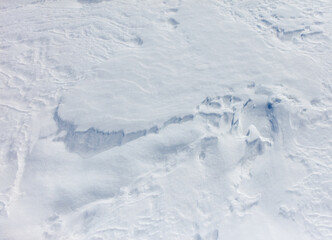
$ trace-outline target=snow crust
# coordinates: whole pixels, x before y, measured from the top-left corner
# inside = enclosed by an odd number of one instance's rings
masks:
[[[332,2],[327,0],[282,1],[220,0],[207,1],[171,0],[126,1],[114,0],[18,0],[0,1],[0,240],[15,240],[58,239],[66,240],[155,239],[222,240],[245,239],[251,240],[278,239],[324,240],[332,238],[332,82]]]

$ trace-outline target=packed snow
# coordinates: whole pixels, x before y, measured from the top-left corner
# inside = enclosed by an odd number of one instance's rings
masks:
[[[332,240],[332,4],[329,0],[264,0],[144,0],[131,1],[117,0],[2,0],[0,7],[0,240],[154,240],[158,239],[205,240],[256,240],[275,239]]]

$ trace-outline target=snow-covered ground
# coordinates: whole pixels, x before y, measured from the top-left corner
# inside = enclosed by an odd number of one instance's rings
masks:
[[[117,0],[1,0],[0,5],[0,240],[36,240],[43,239],[66,240],[154,240],[158,239],[205,240],[256,240],[275,239],[332,240],[332,2],[328,0],[263,0],[144,0],[131,1]]]

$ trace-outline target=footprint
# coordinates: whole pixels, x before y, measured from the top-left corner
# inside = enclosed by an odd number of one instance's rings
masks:
[[[179,23],[176,19],[172,18],[169,18],[168,21],[169,25],[170,23],[174,28],[178,28],[176,27],[180,24]]]
[[[144,42],[143,41],[140,37],[135,37],[137,38],[132,39],[132,42],[138,45],[139,46],[143,45]]]
[[[202,240],[202,238],[199,233],[198,233],[194,235],[193,240]]]
[[[77,0],[79,3],[84,4],[91,4],[100,3],[104,0]]]
[[[178,9],[176,8],[171,8],[166,11],[173,13],[178,12]]]
[[[0,201],[0,216],[2,216],[6,215],[6,206],[4,202]]]

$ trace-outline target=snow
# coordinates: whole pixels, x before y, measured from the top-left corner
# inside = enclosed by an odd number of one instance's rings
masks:
[[[0,240],[64,239],[68,240],[145,239],[189,239],[193,240],[242,239],[328,239],[332,237],[332,192],[331,188],[332,124],[332,44],[332,5],[330,1],[284,1],[224,0],[202,1],[172,0],[167,1],[37,0],[0,1]]]

